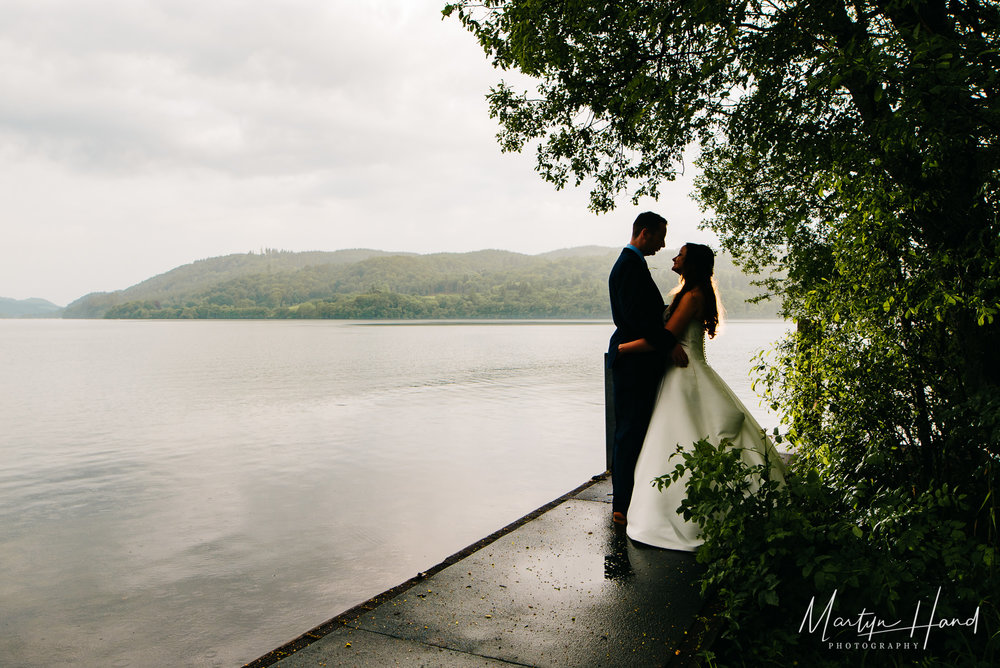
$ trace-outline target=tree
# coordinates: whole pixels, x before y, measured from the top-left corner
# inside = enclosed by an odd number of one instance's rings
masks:
[[[658,184],[675,176],[689,144],[700,148],[697,194],[723,244],[748,271],[775,265],[783,278],[768,281],[786,316],[801,323],[770,375],[772,393],[785,412],[803,467],[811,467],[857,511],[849,520],[864,530],[863,508],[906,489],[911,499],[943,486],[970,495],[961,519],[984,550],[981,564],[996,583],[998,468],[1000,464],[1000,226],[997,213],[1000,184],[1000,8],[993,0],[646,0],[592,1],[481,0],[449,4],[443,9],[476,35],[497,68],[516,69],[539,81],[532,95],[501,82],[488,95],[503,151],[536,146],[538,173],[556,186],[588,184],[594,211],[611,211],[619,193],[656,196]]]

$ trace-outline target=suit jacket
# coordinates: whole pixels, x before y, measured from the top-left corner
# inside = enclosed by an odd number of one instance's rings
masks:
[[[664,328],[663,315],[665,305],[661,294],[652,278],[645,260],[630,248],[624,248],[608,277],[612,314],[616,329],[609,342],[608,366],[612,367],[616,361],[618,344],[642,338],[646,338],[656,349],[655,355],[661,358],[658,363],[665,363],[666,358],[676,343],[676,338]]]

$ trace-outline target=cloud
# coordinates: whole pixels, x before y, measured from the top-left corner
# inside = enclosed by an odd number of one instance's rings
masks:
[[[247,176],[305,173],[381,161],[389,149],[393,158],[429,147],[428,130],[442,140],[441,110],[434,98],[447,74],[447,48],[466,36],[453,24],[453,39],[442,29],[431,39],[426,30],[437,17],[403,2],[365,3],[326,3],[300,0],[280,3],[196,2],[185,0],[151,3],[76,0],[64,2],[5,3],[0,12],[3,34],[0,38],[0,137],[9,144],[68,163],[81,170],[127,171],[203,168]]]
[[[65,303],[90,291],[119,289],[181,264],[209,256],[269,247],[291,250],[328,250],[359,246],[420,252],[472,250],[489,247],[532,252],[585,244],[618,244],[636,208],[624,203],[623,212],[600,218],[588,213],[586,190],[556,191],[533,172],[533,155],[500,155],[484,96],[490,85],[511,75],[493,71],[474,38],[453,19],[441,21],[439,0],[284,0],[280,2],[236,2],[232,0],[7,0],[0,4],[0,174],[9,192],[1,204],[0,259],[0,297],[39,297]],[[690,238],[699,214],[675,187],[660,204],[644,202],[638,207],[666,210],[680,238]]]

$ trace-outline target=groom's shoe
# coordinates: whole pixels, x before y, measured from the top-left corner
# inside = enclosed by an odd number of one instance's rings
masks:
[[[627,522],[625,514],[619,511],[614,511],[612,516],[612,520],[614,524],[625,526]]]

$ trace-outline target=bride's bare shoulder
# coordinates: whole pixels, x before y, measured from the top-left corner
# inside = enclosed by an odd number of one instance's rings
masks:
[[[705,298],[702,290],[699,286],[695,286],[681,296],[677,310],[693,320],[700,320],[704,311]]]
[[[704,295],[700,286],[695,286],[681,296],[681,301],[689,300],[690,305],[700,307],[704,302]]]

